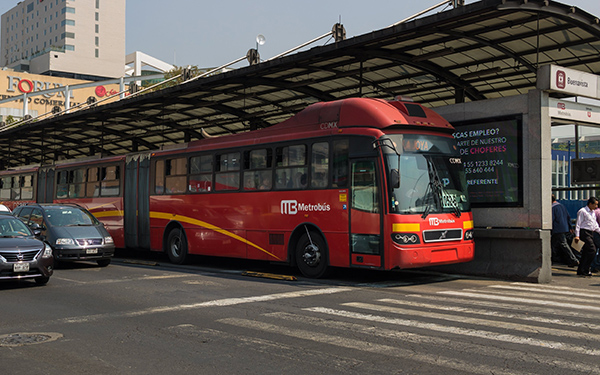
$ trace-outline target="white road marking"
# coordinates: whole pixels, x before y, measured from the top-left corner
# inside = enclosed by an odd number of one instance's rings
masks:
[[[478,307],[484,307],[496,309],[514,309],[514,305],[502,302],[496,302],[486,301],[479,298],[470,300],[465,298],[458,299],[450,297],[445,297],[438,295],[409,294],[405,297],[423,300],[432,301],[431,305],[439,305],[445,303],[451,303],[465,305],[475,305]],[[580,311],[557,309],[552,306],[547,307],[529,306],[527,308],[527,313],[532,314],[542,314],[559,316],[560,318],[571,317],[586,319],[596,319],[598,318],[597,314],[592,312],[588,313]],[[580,323],[574,323],[586,327],[587,323],[584,322]]]
[[[529,372],[512,371],[501,368],[470,362],[438,355],[433,355],[405,349],[400,347],[378,344],[362,340],[357,340],[352,338],[329,335],[313,331],[294,329],[287,327],[283,327],[272,324],[242,319],[226,318],[217,321],[219,322],[243,328],[252,329],[284,335],[290,337],[366,352],[400,358],[406,360],[410,360],[444,368],[448,368],[466,373],[482,374],[529,375]]]
[[[366,314],[320,307],[303,309],[309,311],[318,312],[330,315],[397,325],[453,334],[461,336],[468,336],[509,343],[526,345],[572,352],[587,355],[600,355],[600,349],[589,349],[578,346],[555,341],[543,340],[517,336],[509,334],[504,334],[497,332],[472,329],[464,327],[455,327],[432,323],[419,322],[414,320],[395,318],[389,318],[370,314]]]
[[[321,351],[321,350],[302,347],[302,356],[298,355],[299,350],[297,346],[285,344],[279,341],[274,341],[268,340],[254,336],[243,336],[236,332],[234,333],[208,328],[199,327],[192,324],[182,324],[177,326],[167,327],[167,329],[202,340],[208,340],[214,338],[219,340],[228,339],[247,346],[252,350],[262,353],[271,357],[276,356],[301,363],[305,363],[307,357],[310,357],[311,361],[317,361],[324,364],[327,368],[333,368],[339,371],[365,365],[365,363],[359,359],[339,356],[332,353]],[[327,373],[327,369],[322,369],[323,373]]]
[[[416,314],[415,310],[404,309],[402,308],[353,302],[355,303],[344,303],[343,305],[369,310],[398,314],[402,314],[429,318],[468,324],[471,325],[479,325],[496,328],[506,329],[530,333],[544,334],[562,337],[574,337],[574,332],[566,330],[537,326],[532,326],[519,324],[503,321],[497,321],[477,318],[459,315],[453,315],[430,312],[424,312],[420,311]],[[600,341],[600,335],[596,334],[591,334],[583,332],[576,332],[577,337],[583,339],[591,341]]]
[[[248,303],[263,302],[284,299],[331,294],[349,291],[353,289],[347,288],[328,288],[322,289],[307,290],[250,297],[231,298],[188,304],[183,304],[171,306],[165,306],[155,307],[134,311],[118,312],[75,317],[60,319],[59,322],[66,323],[85,323],[98,320],[112,318],[122,318],[135,317],[160,313],[181,311],[208,307],[225,306],[229,306]]]
[[[551,306],[554,308],[583,310],[600,311],[600,306],[581,305],[570,303],[563,303],[553,300],[536,300],[529,298],[520,298],[497,295],[492,295],[486,292],[480,291],[443,291],[438,294],[457,296],[458,297],[465,297],[485,299],[495,300],[534,305]]]
[[[562,360],[554,356],[539,355],[533,351],[524,356],[521,350],[486,345],[463,341],[436,335],[426,335],[421,332],[413,333],[402,330],[377,327],[371,324],[367,325],[309,316],[304,316],[282,312],[266,313],[266,317],[301,323],[307,326],[316,326],[353,332],[368,336],[397,339],[403,342],[434,347],[438,347],[456,352],[471,353],[481,356],[489,356],[495,358],[500,358],[512,361],[530,363],[537,365],[542,363],[572,371],[585,372],[589,374],[600,374],[600,368],[596,365],[588,365],[570,360]]]
[[[111,279],[98,280],[88,281],[84,281],[74,280],[56,276],[52,276],[52,279],[56,279],[72,283],[83,284],[109,284],[116,283],[137,281],[152,280],[168,279],[181,278],[186,278],[193,277],[201,275],[185,274],[174,274],[170,275],[146,276],[141,277],[133,278]]]
[[[555,294],[562,296],[566,295],[572,297],[582,297],[591,300],[595,301],[598,297],[598,293],[587,293],[580,290],[570,288],[552,289],[547,288],[541,289],[537,287],[529,286],[498,285],[492,285],[488,288],[516,291],[529,291],[540,292],[545,293],[550,295]]]
[[[411,297],[425,298],[433,300],[435,303],[416,302],[407,300],[385,299],[380,299],[377,301],[381,302],[393,304],[413,307],[433,309],[443,311],[449,311],[463,313],[467,313],[494,317],[527,321],[556,325],[563,325],[572,328],[577,327],[600,331],[600,325],[588,323],[582,323],[578,321],[559,319],[550,319],[539,316],[531,315],[529,308],[526,313],[507,313],[496,310],[488,310],[477,308],[470,308],[458,306],[453,306],[443,305],[439,302],[451,302],[465,304],[464,300],[459,301],[447,299],[439,300],[437,296],[426,297],[418,295],[412,295]],[[507,305],[494,304],[491,306],[487,304],[481,304],[481,301],[474,300],[470,304],[474,304],[478,307],[482,306],[500,308],[506,308]]]

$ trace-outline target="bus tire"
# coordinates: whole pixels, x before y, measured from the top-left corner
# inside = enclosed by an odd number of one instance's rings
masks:
[[[303,234],[300,238],[296,246],[295,257],[296,263],[300,271],[305,277],[312,278],[322,278],[327,274],[328,268],[328,260],[327,247],[325,241],[321,235],[313,231],[308,236],[308,233]]]
[[[179,228],[175,228],[170,231],[167,238],[166,247],[167,245],[166,251],[171,262],[175,264],[185,264],[188,253],[187,245],[187,241],[183,230]]]

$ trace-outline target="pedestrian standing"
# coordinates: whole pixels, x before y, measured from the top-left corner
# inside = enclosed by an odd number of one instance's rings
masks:
[[[552,220],[551,245],[553,252],[563,259],[569,267],[574,267],[579,265],[579,263],[566,239],[567,234],[571,231],[571,219],[566,207],[557,201],[554,194],[552,194]]]
[[[582,276],[593,276],[590,270],[592,262],[596,253],[593,234],[595,232],[600,232],[600,227],[595,218],[594,211],[598,206],[598,199],[595,197],[590,197],[587,202],[587,205],[578,211],[577,222],[575,230],[575,242],[583,241],[584,243],[581,253],[581,257],[579,266],[577,270],[577,275]]]
[[[594,232],[594,242],[596,249],[596,253],[592,261],[590,271],[593,273],[597,273],[600,269],[600,233],[596,232]],[[600,227],[600,207],[594,210],[595,217],[598,224]]]

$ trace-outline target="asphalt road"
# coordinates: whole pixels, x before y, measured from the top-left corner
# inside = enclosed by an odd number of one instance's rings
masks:
[[[117,259],[109,267],[101,268],[92,263],[78,263],[56,270],[47,286],[38,287],[32,282],[0,284],[0,370],[3,375],[22,374],[438,374],[600,374],[600,278],[577,278],[573,269],[558,268],[552,284],[540,285],[412,271],[392,273],[339,271],[327,280],[307,280],[288,268],[256,263],[199,258],[190,266],[172,266],[157,256],[149,258]],[[247,269],[294,276],[296,281],[242,275]]]

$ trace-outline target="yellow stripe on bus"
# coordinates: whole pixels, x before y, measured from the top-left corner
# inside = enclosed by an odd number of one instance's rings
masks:
[[[267,254],[280,261],[280,258],[248,240],[233,233],[213,225],[209,223],[185,216],[168,213],[156,212],[150,212],[150,218],[170,220],[176,220],[209,229],[222,234],[228,236],[241,242],[251,246]]]
[[[464,221],[463,224],[463,229],[466,230],[472,229],[474,228],[474,224],[472,220],[468,221]]]
[[[393,232],[420,232],[420,224],[418,223],[394,223],[393,226]]]
[[[123,215],[123,211],[118,210],[108,211],[93,212],[90,210],[94,216],[98,218],[105,217],[115,217],[113,216],[122,217]]]

